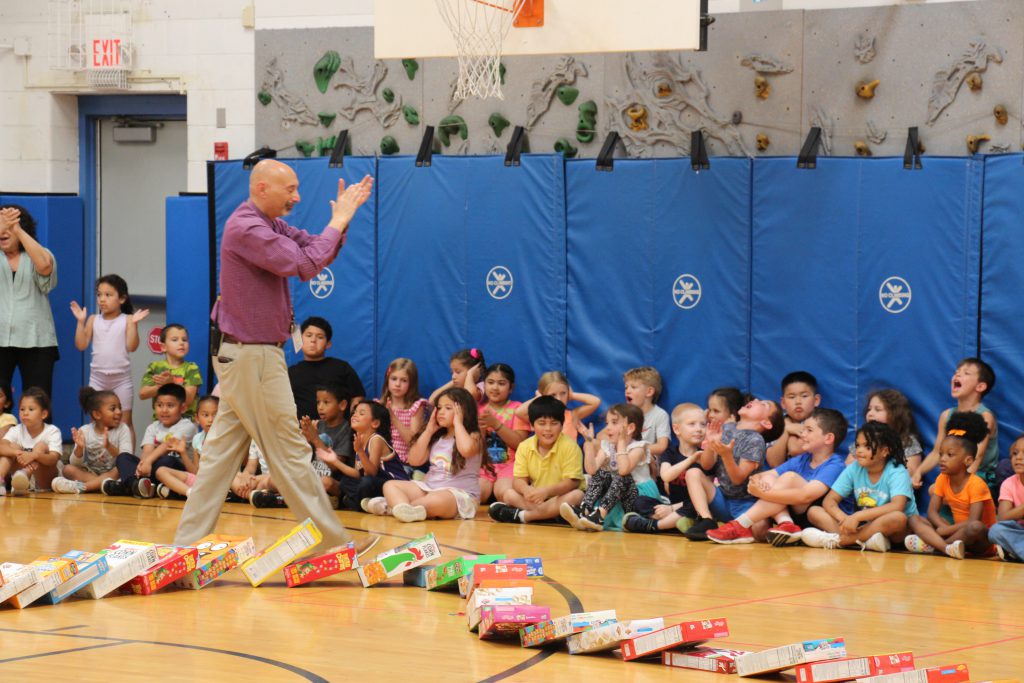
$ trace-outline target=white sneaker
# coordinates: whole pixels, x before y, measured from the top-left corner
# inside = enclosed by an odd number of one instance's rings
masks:
[[[911,553],[929,554],[934,552],[934,548],[933,548],[922,540],[918,535],[911,534],[906,537],[904,543],[905,548]]]
[[[386,499],[380,495],[379,497],[367,498],[363,498],[360,502],[360,506],[364,512],[380,516],[384,516],[388,514],[388,508]]]
[[[806,546],[827,549],[835,549],[840,547],[838,534],[826,532],[813,527],[809,527],[802,530],[800,541]]]
[[[883,553],[888,552],[891,548],[891,544],[888,538],[880,532],[874,534],[865,541],[864,542],[858,541],[858,546],[859,544],[862,550],[870,550],[876,552]]]
[[[1001,561],[1007,561],[1006,552],[1001,545],[995,544],[996,552],[998,556]],[[4,495],[1,492],[0,495]]]
[[[164,499],[168,499],[172,492],[165,484],[161,483],[156,487],[156,493],[159,498]]]
[[[952,543],[947,545],[945,549],[945,554],[954,559],[963,560],[965,557],[965,546],[962,540],[957,540]]]
[[[54,492],[65,494],[77,494],[82,492],[84,487],[80,487],[79,482],[62,477],[55,477],[51,483],[51,487]]]
[[[12,495],[26,495],[30,490],[31,487],[29,475],[23,470],[18,470],[11,476],[11,491]]]
[[[7,493],[5,485],[0,480],[0,497],[4,497]]]
[[[400,521],[408,523],[422,521],[426,519],[426,511],[424,507],[418,505],[414,506],[407,503],[400,503],[392,508],[392,515]]]

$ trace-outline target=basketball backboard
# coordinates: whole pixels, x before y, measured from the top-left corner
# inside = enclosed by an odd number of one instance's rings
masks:
[[[544,26],[510,29],[502,44],[501,53],[505,55],[531,55],[675,50],[696,50],[700,42],[700,0],[647,0],[637,3],[620,0],[544,0]],[[453,57],[458,55],[456,44],[434,0],[375,0],[374,37],[375,59]],[[474,0],[485,4],[487,0]]]

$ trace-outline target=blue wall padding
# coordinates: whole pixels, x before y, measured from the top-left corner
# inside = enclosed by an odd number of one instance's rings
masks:
[[[302,282],[295,278],[289,280],[296,324],[313,315],[324,317],[332,325],[334,335],[327,355],[345,359],[355,368],[369,393],[375,384],[376,371],[373,364],[374,335],[376,188],[373,195],[357,214],[350,226],[345,244],[336,260],[327,267],[333,276],[320,281]],[[359,182],[364,175],[377,173],[375,158],[346,157],[344,168],[328,168],[328,158],[283,160],[295,169],[300,183],[299,192],[301,200],[284,220],[313,234],[321,233],[330,219],[331,211],[329,201],[336,198],[339,177],[347,183]],[[225,222],[238,205],[248,198],[248,174],[240,162],[215,163],[216,212],[218,259],[220,239]],[[302,358],[286,343],[286,361],[291,364]],[[312,295],[315,288],[320,297]]]
[[[613,173],[597,171],[593,162],[573,161],[566,165],[567,189],[568,297],[567,363],[572,383],[578,390],[599,394],[608,406],[623,400],[623,370],[649,364],[661,372],[666,388],[659,402],[668,410],[679,401],[701,401],[717,384],[748,384],[747,339],[749,312],[749,164],[748,160],[717,160],[715,173],[694,174],[687,160],[616,161]],[[683,310],[672,298],[676,280],[683,274],[697,276],[702,295],[697,306]]]
[[[857,418],[861,418],[867,394],[878,388],[896,387],[909,397],[927,447],[934,440],[939,412],[955,404],[950,395],[950,381],[958,360],[976,354],[977,347],[979,246],[980,242],[982,161],[962,158],[929,158],[920,171],[904,171],[901,158],[855,162],[862,165],[859,202],[858,297],[858,329]],[[911,291],[910,303],[902,313],[888,313],[879,299],[883,283],[894,275],[906,279]]]
[[[84,418],[78,402],[78,391],[87,381],[88,376],[86,355],[74,348],[75,319],[70,312],[70,303],[73,299],[95,313],[96,304],[92,286],[84,283],[84,264],[82,255],[84,250],[84,216],[82,200],[78,197],[58,196],[44,196],[0,195],[0,205],[17,204],[29,211],[37,223],[37,240],[54,254],[58,269],[58,285],[48,296],[53,311],[60,356],[54,370],[53,387],[53,416],[65,439],[70,439],[70,428],[82,426]],[[21,396],[20,377],[15,373],[15,396]]]
[[[167,304],[166,321],[184,325],[189,334],[189,352],[186,359],[198,365],[204,381],[199,394],[208,393],[216,383],[215,378],[208,377],[210,270],[208,254],[209,230],[208,201],[207,196],[186,196],[166,198],[166,246],[167,268],[166,298]],[[183,245],[196,245],[197,249],[187,248]]]
[[[565,298],[564,175],[560,156],[525,156],[520,167],[505,167],[501,157],[435,157],[431,167],[416,167],[411,157],[388,158],[379,160],[378,287],[378,377],[395,357],[411,357],[420,369],[420,386],[427,392],[449,380],[448,360],[453,351],[480,346],[488,363],[505,362],[515,369],[518,381],[514,397],[531,397],[537,376],[544,371],[563,368],[565,351]],[[511,288],[502,290],[494,268],[511,277]],[[489,294],[488,279],[497,298]]]
[[[1021,295],[1024,289],[1024,159],[1021,155],[987,157],[984,182],[983,267],[981,274],[981,353],[983,358],[995,368],[997,379],[996,387],[984,401],[996,414],[999,422],[1000,454],[1007,458],[1012,440],[1024,432],[1024,316],[1022,312]]]
[[[838,409],[851,418],[856,411],[857,323],[857,229],[860,164],[853,160],[819,159],[817,170],[799,170],[790,158],[763,159],[754,163],[753,186],[753,251],[751,347],[751,391],[760,397],[780,400],[780,379],[791,370],[805,370],[818,377],[823,404]]]

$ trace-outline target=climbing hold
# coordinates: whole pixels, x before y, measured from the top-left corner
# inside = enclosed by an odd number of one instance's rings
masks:
[[[417,60],[413,59],[402,59],[402,65],[405,70],[409,80],[414,80],[417,71],[419,67]]]
[[[272,100],[272,95],[265,90],[261,90],[257,96],[258,100],[261,104],[265,106],[269,104]]]
[[[318,156],[327,156],[332,153],[337,140],[337,136],[331,136],[326,138],[322,137],[318,138],[316,147]]]
[[[314,66],[314,77],[317,87],[321,93],[326,93],[329,81],[340,66],[341,62],[340,56],[337,51],[331,50],[324,54]]]
[[[298,140],[294,143],[296,148],[304,157],[309,158],[316,147],[314,144],[306,140]]]
[[[405,119],[410,125],[417,125],[420,123],[420,119],[417,110],[410,105],[403,105],[402,112]]]
[[[766,77],[759,75],[755,77],[754,81],[756,96],[761,99],[767,99],[771,92],[771,88]]]
[[[742,123],[743,117],[742,111],[734,111],[731,117],[731,123],[734,125],[738,125]]]
[[[643,105],[635,103],[626,110],[626,115],[630,118],[629,129],[636,131],[642,131],[648,129],[647,116],[647,110]]]
[[[1006,125],[1008,121],[1008,111],[1004,105],[1000,104],[995,107],[993,113],[998,124],[1001,125]]]
[[[868,145],[864,142],[859,140],[854,143],[854,145],[857,156],[864,156],[868,157],[873,156],[872,152]]]
[[[555,152],[561,154],[566,158],[574,158],[577,154],[577,149],[568,139],[563,137],[556,140],[554,147]]]
[[[394,101],[395,96],[393,90],[390,88],[384,88],[382,92],[382,96],[385,101],[390,104]]]
[[[579,94],[578,88],[563,85],[557,89],[556,94],[558,98],[564,105],[569,106],[573,104],[577,98]]]
[[[319,112],[318,115],[321,124],[325,127],[330,127],[337,115],[336,113],[332,112]]]
[[[439,139],[445,147],[450,146],[450,136],[457,134],[463,140],[468,139],[468,127],[463,117],[456,115],[450,115],[445,117],[439,122],[437,131]]]
[[[496,112],[491,114],[488,120],[488,124],[494,133],[495,137],[501,137],[504,130],[506,128],[510,125],[510,121],[499,113]]]
[[[761,133],[756,136],[756,143],[758,151],[766,151],[770,145],[770,138],[765,134]]]
[[[593,101],[589,100],[579,105],[579,114],[577,126],[576,137],[579,142],[584,143],[592,142],[595,136],[596,130],[597,104]]]
[[[382,154],[387,155],[392,155],[399,152],[399,147],[397,142],[394,137],[389,135],[382,137],[380,147]]]
[[[865,99],[872,99],[875,94],[875,90],[880,83],[880,80],[876,79],[869,82],[861,81],[856,88],[856,93],[858,97]]]
[[[662,98],[669,97],[673,93],[673,89],[671,83],[667,81],[662,81],[657,84],[656,89],[656,95],[658,98]]]
[[[983,81],[981,76],[977,73],[971,73],[966,79],[966,83],[971,91],[980,91],[983,86]]]
[[[504,86],[505,82],[506,68],[503,62],[499,62],[499,72],[500,84]]]
[[[981,143],[992,140],[990,135],[968,135],[966,141],[967,147],[969,154],[976,154]]]

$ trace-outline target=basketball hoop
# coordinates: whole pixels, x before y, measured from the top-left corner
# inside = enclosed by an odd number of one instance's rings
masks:
[[[439,12],[452,33],[458,52],[459,74],[454,98],[460,101],[472,95],[484,99],[491,97],[502,99],[500,65],[503,41],[524,6],[533,0],[436,0]]]

